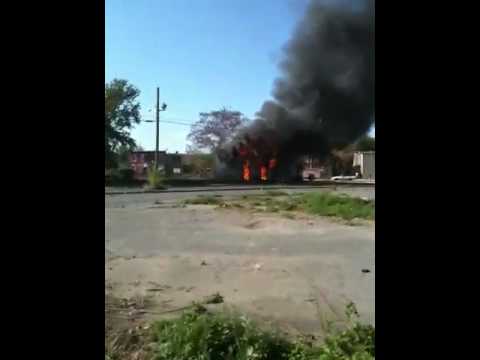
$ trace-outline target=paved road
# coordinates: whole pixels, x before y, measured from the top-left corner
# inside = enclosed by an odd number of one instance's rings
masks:
[[[371,180],[354,180],[344,182],[320,181],[312,183],[306,182],[299,184],[216,184],[197,186],[169,186],[166,192],[171,191],[190,191],[195,190],[204,191],[208,191],[224,189],[243,189],[248,190],[262,188],[274,189],[285,188],[298,188],[323,187],[328,186],[333,187],[338,186],[349,187],[356,186],[360,187],[364,186],[373,187],[375,186],[375,182]],[[146,191],[141,187],[113,187],[105,186],[105,194],[132,193],[141,193]]]
[[[136,207],[143,207],[151,205],[156,201],[171,201],[187,199],[201,195],[221,195],[227,198],[237,196],[244,194],[257,194],[265,192],[264,190],[251,190],[251,187],[244,187],[242,190],[219,190],[213,186],[209,191],[205,191],[206,188],[202,188],[201,191],[195,191],[195,188],[180,188],[184,191],[191,190],[187,192],[142,193],[128,194],[105,195],[105,208]],[[341,193],[345,193],[357,197],[365,197],[369,199],[375,199],[375,188],[370,186],[363,187],[359,186],[350,187],[346,186],[311,187],[301,186],[282,187],[280,186],[267,186],[266,190],[279,190],[291,193],[307,192],[330,191],[335,191]],[[232,189],[239,188],[231,186]]]

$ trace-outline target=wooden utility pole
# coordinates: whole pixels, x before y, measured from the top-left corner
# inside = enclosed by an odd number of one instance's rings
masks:
[[[160,98],[159,87],[157,87],[157,93],[156,112],[156,141],[155,158],[155,162],[154,164],[155,170],[158,170],[158,166],[159,148],[159,125],[160,105]]]

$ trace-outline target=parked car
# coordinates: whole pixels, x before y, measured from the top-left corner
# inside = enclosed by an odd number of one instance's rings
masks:
[[[331,180],[336,181],[349,181],[354,180],[359,178],[358,172],[355,176],[335,176],[331,178]]]
[[[319,169],[315,169],[311,168],[312,169],[304,170],[303,173],[303,180],[308,181],[313,181],[320,178],[321,174]]]
[[[314,181],[319,180],[324,178],[328,178],[327,168],[323,167],[311,167],[303,170],[303,180],[306,181]]]

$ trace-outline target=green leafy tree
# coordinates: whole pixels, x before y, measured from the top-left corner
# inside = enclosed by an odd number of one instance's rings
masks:
[[[116,167],[118,160],[118,152],[121,147],[134,148],[135,142],[130,135],[130,131],[134,125],[140,123],[140,105],[137,100],[140,91],[126,80],[119,79],[115,79],[105,85],[105,159],[107,168]]]
[[[191,153],[187,155],[189,159],[188,163],[184,164],[183,168],[183,172],[186,173],[198,175],[205,175],[212,171],[214,167],[214,162],[215,162],[213,154],[197,153]]]
[[[375,151],[375,138],[367,135],[365,136],[364,136],[358,140],[355,146],[355,150],[358,151]]]
[[[132,151],[137,150],[135,149],[137,148],[126,145],[120,145],[115,156],[117,165],[121,168],[125,168],[129,167],[129,156]]]

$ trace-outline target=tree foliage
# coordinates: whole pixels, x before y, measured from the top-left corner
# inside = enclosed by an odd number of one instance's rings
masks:
[[[222,145],[232,140],[237,131],[248,121],[241,112],[229,110],[225,108],[223,108],[217,111],[213,111],[206,113],[200,113],[200,119],[192,125],[190,132],[186,138],[191,141],[194,149],[206,149],[214,152]]]
[[[355,149],[358,151],[375,151],[375,138],[367,135],[359,139],[356,144]]]
[[[215,160],[214,160],[214,154],[195,153],[193,154],[188,154],[189,160],[187,164],[184,164],[183,172],[185,173],[199,175],[205,175],[212,171],[214,167]]]
[[[115,79],[105,85],[105,137],[106,167],[113,167],[116,162],[116,155],[121,147],[135,148],[135,142],[130,135],[130,131],[134,125],[140,123],[140,105],[137,100],[140,91],[126,80],[119,79]]]
[[[116,162],[119,167],[122,168],[128,167],[129,161],[129,156],[131,151],[136,150],[136,149],[137,148],[126,145],[120,145],[116,153]]]

